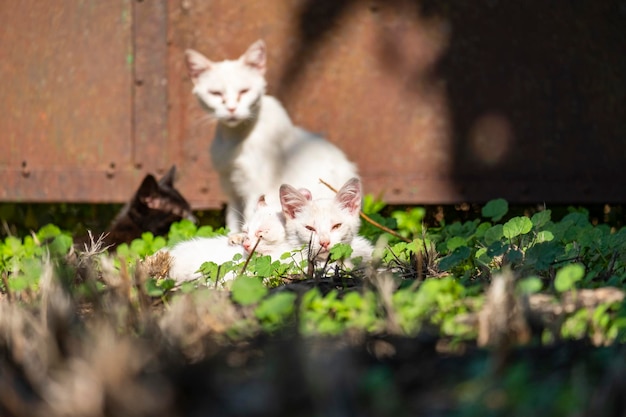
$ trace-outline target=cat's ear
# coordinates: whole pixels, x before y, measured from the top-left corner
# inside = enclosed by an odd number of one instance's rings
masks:
[[[312,196],[311,191],[305,188],[299,188],[298,190],[307,200],[312,201]]]
[[[257,204],[257,208],[259,208],[267,206],[267,204],[266,200],[265,195],[261,195],[258,199]]]
[[[279,193],[282,210],[286,218],[293,219],[295,218],[297,213],[301,212],[304,207],[310,202],[303,194],[293,187],[284,183],[280,188]]]
[[[176,167],[177,166],[173,165],[170,169],[158,182],[160,186],[165,187],[174,188],[174,182],[176,171]]]
[[[188,73],[193,83],[196,84],[200,75],[206,71],[210,69],[213,64],[210,60],[200,53],[191,49],[186,49],[185,54],[186,62]]]
[[[334,199],[337,201],[341,208],[348,210],[352,214],[359,214],[361,207],[362,194],[361,187],[361,183],[359,179],[355,177],[347,181],[337,193]]]
[[[250,46],[247,50],[240,58],[241,62],[250,67],[258,71],[263,75],[266,69],[266,48],[265,44],[263,40],[258,40]]]
[[[144,178],[135,195],[141,199],[149,196],[157,194],[159,189],[159,185],[155,177],[151,174],[147,174]]]

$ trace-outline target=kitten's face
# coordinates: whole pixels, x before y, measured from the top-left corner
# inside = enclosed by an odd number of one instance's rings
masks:
[[[245,235],[242,244],[246,252],[250,253],[258,242],[255,252],[265,255],[271,253],[279,246],[284,244],[286,240],[285,233],[285,219],[283,214],[278,208],[267,205],[263,197],[261,197],[258,203],[255,211],[251,218],[247,220],[243,226],[242,231]]]
[[[193,50],[186,51],[187,63],[189,74],[194,84],[193,92],[203,107],[221,123],[232,127],[236,126],[244,121],[256,118],[261,97],[265,94],[266,82],[264,78],[266,53],[264,41],[256,41],[238,60],[230,61],[212,62],[203,55]]]
[[[280,191],[281,203],[286,220],[285,228],[288,238],[293,244],[302,245],[310,244],[311,252],[317,260],[324,260],[328,258],[330,249],[337,243],[345,243],[350,244],[358,232],[360,225],[361,190],[360,181],[355,178],[346,183],[339,191],[334,199],[320,199],[311,201],[299,191],[288,185],[282,185]]]

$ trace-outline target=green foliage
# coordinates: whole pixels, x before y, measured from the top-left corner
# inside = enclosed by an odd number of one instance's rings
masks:
[[[121,244],[116,248],[118,256],[127,259],[134,259],[143,258],[156,252],[166,246],[166,239],[160,236],[155,237],[151,232],[146,232],[142,234],[141,239],[135,239],[130,244]]]
[[[301,331],[306,335],[320,334],[325,335],[337,335],[349,329],[368,331],[373,332],[382,328],[383,324],[375,294],[370,291],[362,293],[350,292],[341,298],[336,290],[330,291],[325,297],[316,287],[306,293],[302,298],[300,306],[300,321]]]
[[[296,294],[287,292],[279,292],[268,297],[262,300],[254,312],[256,317],[266,331],[274,331],[285,325],[288,320],[293,317],[295,309]]]
[[[297,251],[286,254],[279,260],[257,255],[248,260],[239,256],[221,265],[206,261],[200,268],[202,278],[179,285],[167,278],[148,278],[141,289],[133,286],[130,293],[145,291],[145,296],[159,298],[167,304],[173,292],[200,292],[197,288],[208,286],[207,292],[231,290],[224,302],[241,316],[223,327],[228,338],[247,337],[256,332],[276,333],[286,328],[297,330],[304,336],[335,336],[357,333],[410,336],[423,332],[434,335],[444,342],[474,341],[477,329],[466,318],[480,311],[490,277],[506,266],[514,272],[517,293],[528,296],[539,293],[552,296],[554,301],[574,300],[575,309],[565,311],[537,343],[547,344],[560,339],[587,339],[598,345],[626,342],[626,303],[605,301],[590,307],[580,307],[584,289],[613,285],[623,289],[626,278],[626,229],[615,230],[605,225],[593,225],[586,210],[572,210],[559,221],[549,209],[526,216],[513,216],[505,199],[494,200],[483,207],[480,218],[425,230],[423,226],[424,209],[395,210],[388,216],[383,214],[385,204],[367,197],[363,209],[381,224],[396,230],[411,242],[402,241],[367,224],[363,226],[364,235],[372,239],[384,235],[389,244],[381,253],[381,268],[389,267],[388,288],[371,280],[357,290],[342,288],[340,282],[360,279],[353,271],[334,280],[331,285],[318,285],[307,291],[283,286],[283,277],[309,279],[306,256]],[[547,374],[527,363],[512,365],[495,377],[486,377],[493,365],[488,359],[474,359],[471,369],[459,369],[459,377],[472,376],[455,391],[462,411],[457,415],[533,415],[538,412],[559,415],[574,415],[584,407],[582,397],[597,381],[579,381],[576,372],[557,381],[559,374]],[[23,237],[7,236],[0,243],[0,292],[25,299],[39,288],[45,259],[51,259],[58,268],[71,250],[71,235],[55,225],[49,224]],[[149,233],[127,245],[121,245],[114,255],[115,266],[132,278],[136,262],[167,246],[192,237],[225,234],[224,230],[182,221],[172,226],[167,237],[156,237]],[[374,410],[398,412],[393,380],[388,368],[376,367],[364,373],[360,390],[369,396]],[[352,255],[349,245],[338,245],[331,250],[331,260],[339,263]],[[402,267],[416,268],[418,257],[425,265],[422,276],[401,274]],[[327,284],[331,282],[326,275],[307,280],[306,284]],[[97,291],[107,288],[107,283],[97,282]],[[86,291],[84,286],[76,285],[76,292]]]
[[[393,211],[392,216],[396,221],[398,230],[402,236],[411,238],[420,236],[422,231],[422,224],[427,211],[422,206],[404,211]]]
[[[536,276],[531,276],[522,279],[517,282],[517,289],[519,293],[526,294],[531,294],[536,293],[542,290],[543,286],[541,279]]]
[[[489,218],[493,221],[498,221],[502,219],[507,213],[509,208],[506,200],[500,198],[500,199],[491,200],[482,208],[481,213],[483,217]]]
[[[519,236],[524,235],[530,232],[532,228],[532,224],[531,220],[526,217],[515,217],[510,220],[503,225],[502,231],[504,236],[508,239],[512,239]]]
[[[145,286],[145,290],[147,295],[151,297],[160,297],[164,296],[167,292],[172,290],[175,286],[175,281],[171,279],[166,279],[158,280],[151,278],[146,281]]]
[[[42,258],[55,259],[66,255],[72,244],[72,239],[69,234],[60,230],[57,226],[49,224],[44,226],[35,233],[22,239],[12,236],[8,236],[0,244],[0,274],[7,275],[8,291],[19,292],[29,289],[34,289],[38,287],[42,271]],[[4,281],[0,285],[5,286]]]
[[[555,288],[558,292],[562,292],[570,290],[574,288],[575,283],[583,279],[585,273],[584,268],[581,264],[569,264],[558,270],[555,279],[554,284]]]
[[[351,256],[353,251],[351,246],[348,244],[338,243],[331,248],[330,253],[330,257],[331,261],[341,261],[347,259]]]
[[[198,226],[189,220],[184,219],[171,225],[168,235],[168,245],[172,246],[181,241],[190,239],[196,237],[211,237],[225,234],[225,228],[220,228],[215,230],[210,226],[207,225],[198,227]]]
[[[452,277],[425,280],[416,290],[410,288],[397,290],[393,295],[394,310],[398,313],[398,321],[404,332],[408,334],[414,334],[424,326],[428,324],[438,327],[444,335],[466,338],[473,336],[473,330],[457,320],[458,316],[469,311],[468,307],[464,302],[466,291],[465,287]]]
[[[267,286],[263,285],[262,280],[252,277],[240,276],[234,280],[231,288],[233,300],[241,305],[246,306],[258,303],[268,292]]]
[[[592,225],[585,210],[572,210],[560,220],[553,219],[551,210],[544,210],[529,216],[510,216],[507,202],[501,199],[488,202],[481,211],[482,218],[448,224],[436,229],[423,230],[424,208],[415,208],[392,211],[388,217],[382,214],[386,206],[381,202],[366,196],[363,206],[368,215],[412,240],[405,242],[366,224],[363,228],[372,239],[384,234],[389,244],[381,253],[382,266],[396,267],[406,265],[416,268],[417,253],[427,268],[425,281],[417,283],[395,273],[398,288],[384,296],[376,290],[344,291],[336,289],[324,294],[315,288],[298,298],[293,293],[282,291],[269,295],[269,288],[282,286],[284,277],[306,277],[307,261],[305,253],[298,251],[287,253],[278,261],[266,256],[254,255],[249,260],[237,255],[233,260],[220,265],[208,261],[200,267],[201,279],[178,286],[170,279],[148,279],[144,285],[147,296],[167,298],[172,291],[192,291],[201,286],[230,288],[234,303],[254,309],[254,315],[263,329],[273,331],[298,319],[297,325],[304,334],[337,335],[349,330],[376,332],[388,330],[390,316],[405,334],[413,334],[425,328],[435,329],[447,338],[468,339],[475,337],[475,330],[458,318],[476,312],[482,303],[487,278],[508,265],[518,277],[517,290],[520,294],[534,294],[541,291],[555,293],[558,298],[570,292],[609,284],[623,288],[626,278],[626,230],[614,230],[604,225]],[[38,289],[44,256],[58,259],[67,255],[72,243],[70,235],[54,225],[47,225],[23,239],[8,235],[0,244],[0,272],[5,279],[0,284],[5,291],[19,292]],[[567,338],[594,337],[603,340],[623,340],[626,333],[626,310],[618,305],[607,305],[592,312],[580,310],[566,316],[558,336]],[[167,237],[156,237],[148,232],[129,244],[117,247],[114,265],[122,270],[120,259],[127,263],[125,269],[134,268],[135,263],[162,248],[193,237],[223,235],[226,230],[206,226],[198,227],[186,219],[173,225]],[[340,264],[353,253],[350,245],[341,244],[331,248],[330,261]],[[427,277],[434,271],[442,278]]]

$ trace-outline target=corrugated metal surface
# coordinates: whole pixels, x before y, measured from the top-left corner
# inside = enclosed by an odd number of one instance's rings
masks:
[[[175,162],[180,170],[179,188],[195,207],[218,207],[223,201],[207,152],[214,127],[192,97],[183,62],[183,50],[192,47],[215,59],[238,57],[255,39],[265,38],[269,49],[269,91],[281,99],[296,123],[326,135],[359,164],[367,192],[379,194],[391,203],[443,203],[484,200],[502,195],[514,202],[626,202],[626,183],[623,166],[626,158],[626,36],[626,12],[619,1],[546,4],[536,1],[517,3],[488,0],[463,4],[452,2],[333,0],[240,0],[49,1],[44,3],[29,1],[0,3],[0,77],[7,81],[0,91],[0,172],[3,178],[1,200],[61,201],[124,201],[146,172],[161,173]]]

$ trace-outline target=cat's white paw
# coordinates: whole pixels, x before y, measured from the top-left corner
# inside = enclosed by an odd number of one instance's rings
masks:
[[[228,235],[228,244],[232,246],[241,245],[246,237],[246,233],[240,232],[238,233],[232,233]]]

